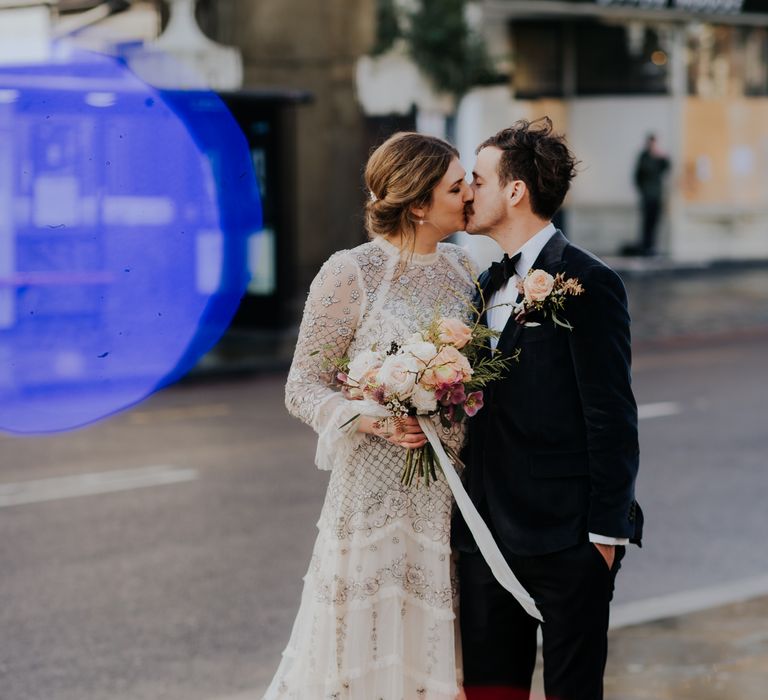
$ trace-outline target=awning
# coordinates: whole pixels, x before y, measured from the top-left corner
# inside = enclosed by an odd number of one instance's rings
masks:
[[[718,24],[729,24],[747,26],[768,26],[768,0],[748,0],[731,2],[722,0],[718,3],[712,0],[523,0],[486,0],[483,6],[486,21],[503,21],[517,18],[534,19],[558,18],[585,19],[593,18],[618,21],[627,20],[658,22],[686,22],[697,21]]]

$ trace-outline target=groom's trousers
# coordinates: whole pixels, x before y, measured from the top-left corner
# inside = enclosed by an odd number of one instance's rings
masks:
[[[603,700],[603,677],[607,654],[607,636],[610,601],[613,595],[615,577],[625,550],[623,546],[617,546],[614,564],[610,569],[600,553],[592,543],[585,542],[565,550],[540,556],[520,556],[503,552],[517,578],[534,598],[545,620],[542,626],[545,692],[547,700]],[[497,583],[480,553],[462,553],[459,560],[461,630],[464,667],[464,682],[468,700],[528,700],[536,660],[538,622],[529,616],[509,593]]]

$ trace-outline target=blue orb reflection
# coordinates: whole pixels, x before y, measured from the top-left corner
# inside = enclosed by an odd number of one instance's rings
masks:
[[[244,135],[222,101],[210,91],[168,92],[148,87],[115,58],[80,52],[65,61],[45,65],[0,67],[0,429],[20,433],[55,431],[82,426],[142,400],[154,390],[184,375],[217,340],[230,322],[247,285],[246,240],[262,227],[257,184]]]

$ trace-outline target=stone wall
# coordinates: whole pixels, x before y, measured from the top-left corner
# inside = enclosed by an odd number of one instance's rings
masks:
[[[298,109],[296,155],[299,180],[295,199],[297,210],[297,288],[303,292],[319,266],[332,251],[357,244],[363,240],[362,211],[363,200],[362,169],[365,156],[364,121],[354,90],[354,73],[357,59],[373,45],[375,25],[375,0],[326,0],[319,2],[312,0],[204,0],[198,13],[201,25],[214,40],[241,48],[244,62],[244,88],[293,88],[309,91],[313,96],[313,102]]]

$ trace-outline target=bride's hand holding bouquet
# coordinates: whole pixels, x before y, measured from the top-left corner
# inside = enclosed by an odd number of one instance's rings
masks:
[[[443,427],[450,428],[468,416],[474,416],[483,406],[483,387],[489,382],[500,377],[509,362],[497,354],[484,355],[480,352],[492,332],[480,324],[470,327],[457,318],[437,317],[423,330],[412,335],[401,344],[393,341],[385,350],[375,347],[354,357],[334,361],[338,379],[346,396],[368,402],[368,406],[377,408],[376,416],[363,415],[363,411],[351,420],[358,420],[358,431],[376,435],[406,449],[401,479],[403,484],[410,486],[415,478],[427,485],[437,479],[438,460],[419,425],[417,416],[437,416]],[[447,445],[445,449],[454,461],[458,463],[458,456]]]

